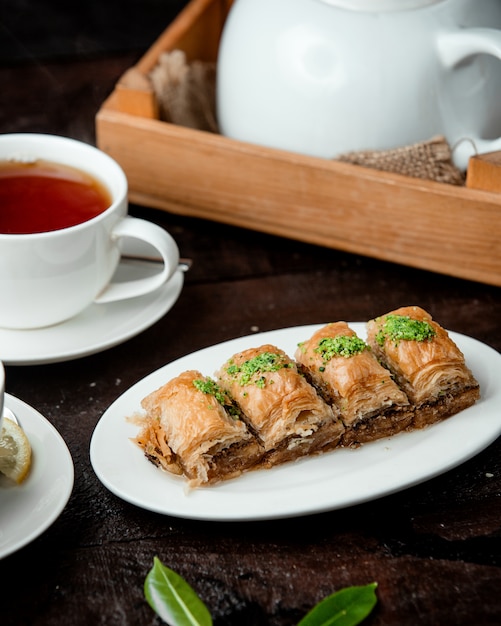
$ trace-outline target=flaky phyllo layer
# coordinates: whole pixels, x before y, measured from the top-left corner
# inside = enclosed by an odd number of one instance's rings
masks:
[[[298,371],[297,366],[283,351],[273,345],[265,345],[258,348],[253,348],[235,355],[216,372],[218,383],[235,399],[250,427],[262,444],[265,452],[264,459],[268,462],[275,462],[293,459],[327,446],[333,446],[338,442],[343,430],[336,407],[328,406]]]
[[[186,371],[146,397],[141,404],[146,413],[145,424],[136,441],[143,448],[147,457],[162,468],[177,474],[184,474],[193,485],[205,484],[236,475],[254,466],[261,456],[261,445],[241,417],[241,412],[228,395],[209,378],[196,371]]]
[[[431,315],[418,306],[410,306],[401,308],[370,321],[367,326],[367,340],[375,355],[394,377],[396,382],[406,394],[414,408],[413,426],[419,428],[454,414],[471,405],[479,399],[480,392],[478,383],[465,363],[464,355],[442,327],[432,319]]]
[[[454,414],[473,404],[479,397],[479,385],[466,365],[462,354],[444,329],[419,307],[405,307],[371,320],[367,325],[367,343],[358,337],[345,321],[328,324],[299,344],[293,359],[277,346],[268,344],[235,354],[217,370],[212,379],[195,370],[184,372],[144,398],[142,405],[144,412],[142,428],[135,440],[150,461],[166,471],[184,476],[192,487],[212,484],[254,469],[266,468],[302,457],[332,450],[340,446],[356,446],[409,429],[420,428]]]
[[[318,331],[308,340],[298,346],[295,356],[304,375],[325,399],[331,404],[338,407],[346,429],[343,438],[343,444],[350,445],[365,442],[391,433],[395,433],[409,426],[412,416],[412,409],[405,393],[397,386],[389,372],[378,362],[369,346],[354,333],[345,322],[330,323]]]

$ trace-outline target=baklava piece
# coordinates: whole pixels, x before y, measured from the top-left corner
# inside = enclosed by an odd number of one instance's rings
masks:
[[[235,477],[257,465],[263,454],[262,447],[241,418],[239,410],[229,395],[218,386],[215,381],[196,371],[192,370],[184,372],[144,398],[141,404],[146,413],[144,427],[136,439],[136,443],[141,446],[148,459],[158,466],[172,473],[183,474],[188,478],[190,487],[202,486]]]
[[[412,420],[412,409],[406,395],[395,383],[389,371],[378,362],[369,346],[345,322],[341,321],[328,324],[317,331],[307,340],[299,344],[295,356],[300,369],[326,402],[337,408],[346,429],[342,441],[343,445],[354,446],[384,437],[388,437],[407,428]]]
[[[367,325],[368,342],[379,359],[392,373],[398,385],[404,390],[415,409],[412,427],[419,428],[437,422],[474,404],[480,397],[479,384],[465,364],[464,355],[450,337],[446,330],[433,320],[431,315],[421,308],[416,306],[403,307],[369,321]]]
[[[267,345],[256,348],[248,349],[231,357],[216,373],[216,380],[236,401],[249,425],[264,447],[265,453],[263,464],[269,466],[288,461],[310,454],[332,449],[339,443],[344,428],[338,416],[339,412],[328,405],[320,398],[313,387],[298,372],[296,363],[283,351],[273,345]]]

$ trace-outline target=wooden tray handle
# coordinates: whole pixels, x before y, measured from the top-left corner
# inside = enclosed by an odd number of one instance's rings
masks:
[[[469,163],[467,171],[466,186],[470,188],[475,189],[496,192],[501,192],[501,152],[492,152],[471,157]]]

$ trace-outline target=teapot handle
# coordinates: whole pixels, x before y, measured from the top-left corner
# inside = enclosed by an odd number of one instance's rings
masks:
[[[437,41],[438,53],[441,60],[445,67],[452,68],[466,58],[480,54],[488,54],[501,60],[501,30],[489,28],[469,28],[440,34]],[[478,137],[469,137],[452,147],[454,151],[454,160],[459,167],[466,169],[470,157],[475,154],[501,150],[501,138],[490,140],[482,139]]]

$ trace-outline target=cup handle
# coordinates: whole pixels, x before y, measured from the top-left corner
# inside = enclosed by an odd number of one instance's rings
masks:
[[[439,56],[445,67],[452,68],[461,61],[469,57],[480,54],[486,54],[501,59],[501,30],[488,28],[469,28],[456,31],[440,33],[437,43]],[[459,167],[466,169],[469,158],[475,154],[501,150],[501,138],[487,140],[479,137],[465,137],[464,141],[453,147],[454,151],[454,160]]]
[[[116,283],[110,282],[94,300],[95,303],[106,303],[144,295],[157,289],[167,282],[172,276],[177,268],[179,260],[179,251],[176,243],[170,234],[157,225],[142,219],[126,216],[114,227],[111,234],[113,242],[123,237],[129,237],[145,241],[157,249],[163,260],[163,270],[153,276],[135,280]]]

